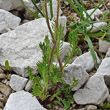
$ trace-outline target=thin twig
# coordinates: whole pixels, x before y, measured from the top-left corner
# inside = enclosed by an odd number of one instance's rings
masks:
[[[57,43],[57,41],[56,39],[52,48],[52,50],[49,61],[48,70],[49,71],[52,59],[53,55],[54,55],[54,51],[56,47]]]
[[[45,11],[46,17],[45,15],[46,19],[47,25],[52,38],[52,39],[54,43],[54,36],[52,30],[50,26],[48,14],[47,7],[47,0],[44,0],[45,6]]]
[[[60,0],[58,0],[57,7],[57,13],[56,24],[56,28],[58,28],[59,18],[59,12],[60,4]]]
[[[58,0],[57,7],[57,12],[56,25],[57,30],[58,29],[59,21],[59,14],[60,4],[60,0]],[[57,56],[57,59],[60,67],[61,77],[63,73],[61,72],[63,71],[62,64],[60,58],[60,56]]]

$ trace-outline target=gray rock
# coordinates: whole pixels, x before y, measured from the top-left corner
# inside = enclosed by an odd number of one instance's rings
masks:
[[[101,63],[95,75],[101,76],[110,75],[110,58],[108,57],[109,58],[104,58]]]
[[[36,98],[32,96],[33,95],[28,92],[23,91],[19,91],[19,92],[12,93],[9,97],[6,104],[4,108],[4,110],[46,110],[46,109],[42,107]]]
[[[25,88],[26,91],[30,91],[32,88],[32,82],[29,80],[26,85]]]
[[[59,24],[61,24],[63,26],[64,30],[64,37],[66,35],[67,29],[66,27],[67,19],[65,16],[60,16],[59,19]]]
[[[0,82],[0,101],[4,102],[2,103],[6,103],[6,102],[8,98],[8,97],[12,91],[12,89],[8,86],[7,86],[4,84]]]
[[[4,108],[4,106],[3,102],[0,101],[0,108]]]
[[[110,57],[103,59],[102,62],[99,67],[95,75],[96,76],[103,76],[106,84],[108,86],[110,86]]]
[[[9,12],[2,9],[0,9],[0,33],[3,33],[8,31],[12,29],[15,29],[20,23],[21,19],[18,17],[17,17]]]
[[[65,37],[67,31],[66,27],[67,19],[65,16],[60,16],[59,19],[59,24],[61,24],[62,25],[64,29],[64,33],[63,33]],[[55,21],[54,23],[55,19],[54,17],[51,21],[53,25],[54,24],[55,26]]]
[[[100,40],[99,41],[99,51],[105,53],[107,52],[110,47],[110,43],[106,41]]]
[[[24,78],[17,75],[11,75],[10,84],[11,88],[15,91],[18,91],[23,90],[23,89],[25,86],[28,80],[27,78]]]
[[[98,105],[105,101],[106,98],[108,97],[109,93],[107,86],[105,84],[103,76],[92,76],[89,80],[86,85],[83,89],[80,89],[77,91],[76,92],[73,96],[76,103],[79,104],[83,105],[88,104],[93,104]]]
[[[37,62],[42,60],[42,52],[39,46],[39,43],[44,41],[45,35],[48,35],[49,33],[46,22],[45,18],[41,18],[41,19],[34,20],[32,21],[19,26],[14,30],[4,34],[0,35],[0,63],[3,65],[5,65],[5,61],[8,60],[9,64],[13,71],[14,71],[18,74],[24,77],[28,77],[27,68],[29,65],[32,69],[32,70],[36,72],[36,64]]]
[[[90,33],[94,33],[99,31],[103,28],[107,26],[107,23],[105,22],[96,22],[98,23],[94,23],[93,26],[92,30],[90,32]],[[90,30],[92,26],[91,24],[88,28],[87,26],[87,31],[89,31]]]
[[[53,17],[56,17],[57,15],[57,0],[53,0],[52,2],[53,6]],[[51,18],[50,11],[50,2],[49,4],[48,2],[47,7],[49,18]],[[59,17],[62,13],[62,10],[60,8],[59,13]]]
[[[110,103],[110,93],[109,96],[108,96],[106,101],[109,103]]]
[[[6,75],[4,74],[0,74],[0,79],[5,79],[6,77]]]
[[[98,15],[103,15],[103,13],[100,9],[96,9],[96,10],[91,16],[92,19],[95,19],[93,18],[100,16]],[[89,15],[95,10],[93,9],[89,9],[91,10],[87,10],[87,12]],[[83,14],[86,19],[86,13],[84,11]]]
[[[90,52],[86,52],[88,53],[85,53],[80,56],[76,58],[72,64],[78,64],[82,66],[86,71],[91,71],[94,67],[94,61]],[[100,60],[98,56],[97,57],[97,53],[96,55],[98,64],[100,64]]]
[[[0,0],[0,9],[3,9],[9,11],[13,9],[17,9],[19,7],[23,7],[23,6],[20,0]],[[28,8],[33,8],[33,5],[31,1],[29,0],[23,0],[25,4]]]
[[[81,108],[79,109],[73,109],[76,110],[87,110],[85,108]]]
[[[70,54],[69,49],[71,50],[70,44],[67,42],[63,42],[63,43],[60,53],[60,57],[61,61],[64,61],[66,56],[67,58],[68,56],[69,52]]]
[[[89,76],[87,72],[83,69],[81,65],[78,65],[72,64],[70,65],[65,68],[64,69],[64,79],[66,83],[71,85],[75,82],[73,82],[73,78],[76,78],[74,79],[78,80],[78,85],[76,87],[72,88],[72,91],[76,91],[77,90],[84,85],[86,81],[87,81]]]
[[[0,0],[0,9],[4,9],[8,11],[11,10],[12,5],[11,0]]]
[[[97,106],[93,105],[88,105],[84,108],[86,108],[86,110],[97,110]]]
[[[0,67],[0,74],[3,74],[4,72]]]
[[[107,52],[105,57],[110,57],[110,47]]]
[[[34,20],[32,21],[19,26],[14,30],[4,34],[0,35],[0,54],[1,54],[0,58],[0,62],[2,65],[6,65],[4,63],[7,59],[9,62],[9,64],[13,71],[14,71],[18,74],[24,77],[26,77],[28,76],[27,71],[27,67],[30,66],[34,72],[33,73],[37,72],[36,71],[36,64],[37,62],[42,60],[42,52],[39,46],[39,43],[44,41],[45,36],[48,35],[50,36],[49,31],[47,27],[46,21],[45,18],[39,18],[41,19]]]
[[[1,9],[5,9],[5,10],[9,11],[13,9],[15,9],[20,6],[22,5],[20,1],[21,0],[0,0],[0,7]]]

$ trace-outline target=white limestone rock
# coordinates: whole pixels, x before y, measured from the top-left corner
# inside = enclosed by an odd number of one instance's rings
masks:
[[[12,5],[11,0],[0,0],[0,9],[3,9],[8,11],[11,10]]]
[[[32,96],[33,95],[28,92],[23,91],[19,91],[19,92],[12,93],[9,97],[6,104],[4,108],[4,110],[46,110],[46,109],[42,107],[36,98]]]
[[[49,34],[49,30],[48,30],[45,18],[39,18],[41,19],[34,20],[32,21],[19,26],[14,30],[4,34],[0,35],[0,64],[5,65],[5,61],[8,60],[9,62],[10,67],[18,74],[24,77],[26,77],[28,76],[27,67],[30,66],[34,72],[33,73],[37,72],[36,71],[36,64],[37,62],[42,60],[42,52],[39,46],[39,43],[44,41],[45,35],[47,35]]]
[[[103,13],[100,9],[96,9],[96,10],[91,16],[92,19],[95,19],[93,18],[100,16],[98,15],[103,15]],[[94,10],[95,9],[89,9],[91,10],[87,10],[87,13],[90,15]],[[87,17],[85,12],[83,12],[84,17],[86,18]]]
[[[19,7],[23,7],[23,6],[20,0],[0,0],[0,9],[3,9],[9,11],[13,9],[17,9]],[[32,4],[31,0],[23,0],[25,4],[28,8],[33,9],[34,5]]]
[[[89,76],[87,72],[86,72],[84,68],[83,69],[81,65],[73,64],[72,64],[70,65],[65,68],[64,69],[64,79],[66,83],[71,85],[75,82],[73,82],[73,78],[76,78],[74,79],[78,80],[78,85],[76,87],[72,88],[72,91],[75,91],[82,87],[86,82],[88,80]]]
[[[106,57],[108,58],[104,58],[102,61],[102,62],[99,67],[95,75],[98,76],[103,76],[104,80],[105,80],[105,84],[108,86],[110,86],[110,57]]]
[[[99,40],[99,51],[105,53],[106,53],[110,47],[110,42],[105,41],[101,40]]]
[[[76,92],[73,96],[74,100],[77,104],[85,105],[86,104],[93,104],[98,105],[104,102],[107,97],[108,97],[109,93],[107,86],[105,84],[103,76],[92,76],[89,80],[86,85],[83,89],[80,89],[77,91]]]
[[[86,105],[85,109],[86,107],[86,110],[97,110],[97,106],[93,105]]]
[[[32,88],[32,84],[31,80],[29,80],[26,85],[25,88],[25,89],[27,92],[31,90]]]
[[[15,91],[18,91],[23,90],[28,80],[27,78],[24,78],[17,75],[11,75],[10,83],[10,87]]]
[[[61,49],[60,54],[61,61],[63,61],[65,57],[67,57],[70,52],[69,53],[69,48],[71,50],[70,44],[67,42],[63,42],[63,45]]]
[[[94,33],[99,31],[103,28],[107,26],[107,23],[105,22],[96,22],[98,23],[94,23],[93,26],[92,30],[90,32],[90,33]],[[89,31],[90,30],[92,26],[91,24],[88,28],[87,26],[87,31]]]
[[[65,16],[60,16],[59,19],[59,26],[61,24],[64,30],[63,35],[64,37],[66,35],[67,29],[66,27],[67,19]],[[55,19],[54,17],[51,21],[51,23],[55,25]]]
[[[0,0],[0,9],[3,9],[9,11],[13,9],[15,9],[20,6],[22,5],[20,1],[21,0]]]
[[[3,33],[16,28],[20,23],[21,19],[18,17],[17,17],[9,12],[2,9],[0,9],[0,33]]]
[[[94,65],[94,61],[90,52],[86,52],[88,53],[85,53],[80,56],[76,58],[72,64],[78,64],[82,66],[82,68],[83,68],[87,71],[91,71],[94,67],[95,63]],[[100,64],[100,60],[98,56],[97,57],[97,53],[96,55],[98,64]]]
[[[62,25],[64,29],[64,33],[63,33],[65,37],[67,30],[66,26],[67,20],[68,19],[64,16],[60,16],[59,19],[59,24],[61,24]]]
[[[110,47],[107,52],[105,57],[110,57]]]
[[[57,15],[57,0],[53,0],[52,2],[53,6],[53,17],[56,17]],[[51,18],[50,11],[50,2],[49,4],[48,2],[47,7],[49,18]],[[59,17],[62,13],[62,10],[60,8],[59,11]]]
[[[109,75],[110,77],[110,58],[108,57],[109,58],[104,58],[101,63],[95,75],[97,75],[100,76],[98,75],[102,76]]]

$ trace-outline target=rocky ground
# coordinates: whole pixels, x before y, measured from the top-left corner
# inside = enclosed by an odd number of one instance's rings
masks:
[[[31,93],[32,88],[32,84],[28,76],[27,67],[30,66],[35,74],[37,73],[36,66],[36,62],[42,60],[42,53],[39,47],[39,43],[43,41],[46,35],[50,35],[47,26],[45,19],[42,17],[36,20],[35,20],[33,16],[28,13],[24,8],[19,0],[0,0],[0,110],[46,110],[39,102],[36,97],[33,97]],[[107,110],[105,109],[101,109],[104,103],[110,103],[110,47],[110,43],[101,40],[92,42],[96,47],[96,55],[98,60],[99,68],[96,70],[94,67],[94,62],[90,52],[89,53],[88,45],[79,43],[79,48],[80,46],[84,54],[77,56],[73,59],[71,59],[71,63],[64,70],[64,79],[67,84],[72,84],[72,78],[75,77],[78,81],[78,85],[71,90],[74,92],[73,97],[75,103],[71,106],[70,110]],[[60,15],[60,22],[64,27],[64,34],[65,40],[67,35],[71,30],[67,26],[73,19],[78,21],[79,17],[65,0],[62,0],[61,4]],[[106,0],[99,10],[97,10],[94,16],[99,16],[99,15],[103,16],[103,11],[110,11],[110,1]],[[84,4],[87,10],[95,8],[100,0],[84,0]],[[63,44],[62,54],[61,58],[63,62],[68,52],[69,44],[66,40]],[[107,24],[106,22],[102,22],[98,24],[94,24],[95,26],[92,31],[93,32],[99,31],[100,28],[106,26]],[[30,1],[31,0],[24,0],[25,4],[32,10],[35,11],[34,7]],[[12,72],[8,72],[5,68],[5,61],[8,60]],[[56,1],[54,1],[53,5],[54,17],[56,14]],[[52,110],[65,110],[61,106],[57,106]],[[40,1],[36,4],[40,7]],[[107,109],[110,110],[110,108]]]

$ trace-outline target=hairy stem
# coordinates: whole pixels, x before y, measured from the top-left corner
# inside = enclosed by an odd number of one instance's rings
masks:
[[[59,12],[60,4],[60,0],[58,0],[57,7],[57,13],[56,24],[56,28],[58,28],[59,16]]]
[[[45,11],[46,17],[45,15],[46,19],[47,25],[50,33],[53,41],[54,41],[54,36],[50,26],[48,14],[47,7],[47,0],[44,0],[45,6]]]
[[[52,59],[53,55],[54,55],[54,51],[56,47],[57,43],[57,41],[56,39],[52,48],[52,50],[49,61],[48,70],[49,71]]]
[[[57,12],[56,25],[57,30],[58,29],[59,21],[59,14],[60,4],[60,0],[58,0],[57,7]],[[60,56],[58,54],[57,59],[60,67],[61,77],[62,75],[62,70],[63,72],[62,63],[60,59]]]

